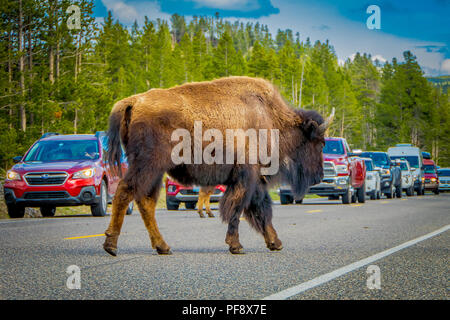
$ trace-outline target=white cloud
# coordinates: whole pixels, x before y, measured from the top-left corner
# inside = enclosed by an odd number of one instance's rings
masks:
[[[156,1],[131,1],[126,3],[122,0],[101,0],[106,9],[112,11],[114,17],[118,19],[122,23],[126,25],[130,25],[136,20],[141,27],[144,22],[146,16],[151,20],[156,20],[157,18],[164,19],[168,21],[170,19],[170,15],[162,12],[159,3]]]
[[[201,0],[192,0],[196,3],[197,7],[204,7],[221,9],[228,10],[234,10],[232,9],[244,11],[255,10],[259,8],[258,0]]]
[[[114,17],[118,18],[121,22],[125,23],[129,23],[134,21],[138,19],[139,16],[137,10],[132,6],[127,4],[120,0],[102,0],[103,5],[107,8],[107,10],[112,12],[114,16]]]
[[[441,72],[446,75],[450,75],[450,59],[444,59],[446,60],[442,61],[441,68]]]
[[[378,54],[377,54],[373,56],[372,57],[372,61],[376,61],[377,60],[381,63],[383,64],[387,62],[387,58],[386,60],[382,55]]]

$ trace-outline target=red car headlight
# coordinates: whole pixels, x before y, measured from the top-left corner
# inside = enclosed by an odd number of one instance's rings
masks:
[[[6,179],[12,181],[17,181],[21,180],[21,178],[20,174],[12,170],[10,170],[7,172]]]

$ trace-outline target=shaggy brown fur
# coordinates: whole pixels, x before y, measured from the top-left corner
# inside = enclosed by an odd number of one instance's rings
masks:
[[[154,208],[163,175],[166,172],[180,183],[186,185],[214,186],[218,184],[226,185],[227,189],[220,202],[220,212],[223,221],[229,223],[226,239],[232,253],[241,253],[238,232],[239,218],[242,212],[252,227],[263,235],[269,250],[280,250],[282,246],[272,225],[271,199],[267,191],[268,183],[282,180],[291,184],[293,192],[297,198],[302,197],[310,185],[318,183],[323,177],[322,159],[323,135],[323,119],[316,111],[295,110],[287,105],[275,87],[267,80],[245,77],[229,77],[207,82],[191,83],[167,89],[154,89],[122,100],[115,104],[110,116],[109,139],[109,163],[116,168],[120,167],[120,142],[124,146],[129,164],[129,168],[113,201],[113,212],[104,247],[109,253],[117,251],[117,239],[128,202],[136,198],[153,244],[159,253],[169,253],[170,249],[160,234],[154,218]],[[187,129],[193,138],[194,121],[202,121],[204,131],[211,128],[220,130],[225,138],[225,129],[279,129],[279,139],[280,169],[277,175],[263,177],[260,172],[261,164],[187,164],[175,165],[171,159],[171,150],[178,142],[171,142],[172,132],[179,128]],[[210,142],[203,142],[204,148]]]
[[[214,193],[215,187],[213,186],[210,186],[206,187],[201,187],[199,193],[198,201],[197,203],[199,216],[203,218],[205,217],[203,213],[203,206],[205,206],[205,210],[208,216],[210,217],[214,217],[214,215],[211,210],[210,205],[210,196]]]

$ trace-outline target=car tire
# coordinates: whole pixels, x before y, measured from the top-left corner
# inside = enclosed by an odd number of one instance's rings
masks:
[[[56,207],[52,206],[47,206],[43,207],[40,207],[40,211],[42,216],[45,217],[51,217],[55,216],[56,211]]]
[[[385,193],[385,194],[388,199],[392,199],[394,197],[394,193],[393,186],[391,183],[390,188],[388,193]]]
[[[381,199],[381,190],[378,190],[377,193],[377,200]]]
[[[342,203],[345,204],[350,204],[350,203],[352,199],[352,195],[351,188],[349,187],[346,192],[346,193],[342,195]]]
[[[91,212],[93,216],[105,216],[107,211],[107,187],[105,181],[102,181],[100,189],[100,200],[98,204],[91,205]]]
[[[406,189],[406,195],[408,196],[412,196],[414,191],[411,187],[410,187]]]
[[[365,203],[366,189],[365,181],[361,187],[357,189],[357,199],[359,203]]]
[[[302,204],[303,200],[303,197],[302,199],[296,200],[295,201],[296,204]]]
[[[185,202],[185,205],[186,209],[193,210],[195,209],[197,202]]]
[[[377,198],[377,191],[375,190],[371,192],[370,196],[370,200],[376,200]]]
[[[402,198],[402,190],[401,186],[397,186],[396,189],[396,197],[398,198]]]
[[[282,205],[291,204],[292,204],[294,200],[292,196],[288,195],[285,195],[281,194],[280,197],[280,202]]]
[[[439,189],[436,189],[432,191],[435,193],[433,194],[438,195],[439,193]]]
[[[423,195],[422,191],[423,192],[422,184],[420,184],[418,189],[416,193],[417,193],[417,196]]]
[[[131,201],[127,209],[126,214],[127,215],[131,215],[133,211],[134,207],[134,203],[135,202]]]
[[[167,210],[175,211],[179,209],[179,203],[177,202],[172,202],[166,198],[166,204]]]
[[[25,213],[25,207],[14,205],[10,204],[12,205],[7,205],[7,209],[9,217],[12,218],[23,218]]]

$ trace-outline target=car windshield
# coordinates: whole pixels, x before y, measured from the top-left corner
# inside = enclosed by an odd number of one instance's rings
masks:
[[[381,165],[385,166],[389,165],[388,159],[385,153],[374,153],[370,152],[364,153],[364,152],[359,156],[363,157],[367,157],[372,159],[375,166],[379,166]]]
[[[436,173],[434,165],[424,165],[424,172],[427,173]]]
[[[441,176],[445,176],[450,177],[450,170],[438,170],[438,175]]]
[[[372,161],[368,160],[365,160],[366,167],[366,171],[373,171],[373,165]]]
[[[86,160],[94,160],[99,158],[98,142],[95,140],[56,140],[52,141],[40,141],[34,145],[24,160],[26,162],[44,162],[63,161]]]
[[[408,161],[411,167],[418,168],[419,168],[419,158],[416,156],[390,156],[391,159],[404,159]]]
[[[325,145],[323,149],[323,153],[326,154],[344,154],[344,149],[341,141],[337,140],[326,140]]]

